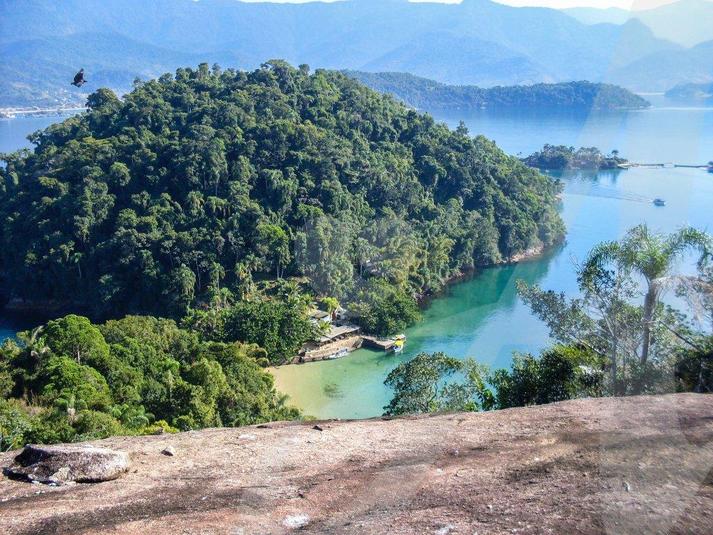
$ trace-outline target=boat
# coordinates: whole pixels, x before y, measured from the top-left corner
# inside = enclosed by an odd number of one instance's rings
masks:
[[[653,200],[653,204],[657,206],[664,206],[666,205],[666,201],[665,200],[660,198],[657,198]]]
[[[405,335],[401,334],[402,335],[399,335],[394,338],[394,342],[391,348],[390,349],[395,353],[399,353],[403,351],[405,345],[405,341],[406,339]]]
[[[349,353],[348,349],[344,348],[341,349],[335,353],[326,357],[325,360],[334,360],[342,358],[348,355]]]

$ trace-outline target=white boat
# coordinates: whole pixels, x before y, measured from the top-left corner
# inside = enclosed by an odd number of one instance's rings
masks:
[[[339,359],[345,357],[349,353],[348,349],[344,348],[342,348],[337,352],[327,357],[327,360],[334,360]]]

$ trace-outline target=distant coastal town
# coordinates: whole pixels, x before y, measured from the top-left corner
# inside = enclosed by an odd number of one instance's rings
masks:
[[[18,117],[34,116],[38,117],[58,115],[65,115],[69,113],[73,113],[85,110],[85,107],[75,103],[51,107],[42,107],[38,106],[28,107],[12,107],[0,108],[0,119],[12,119]]]

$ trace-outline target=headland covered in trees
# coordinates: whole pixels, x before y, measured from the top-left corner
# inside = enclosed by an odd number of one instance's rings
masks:
[[[564,229],[555,207],[559,184],[502,152],[484,137],[471,139],[463,127],[454,131],[336,72],[293,68],[277,60],[249,73],[214,68],[184,69],[138,86],[122,100],[103,88],[88,98],[89,111],[34,134],[35,150],[6,155],[1,178],[0,214],[5,228],[0,256],[4,284],[10,298],[41,303],[53,302],[103,317],[145,312],[176,317],[211,303],[240,301],[256,295],[255,282],[302,275],[314,295],[351,300],[361,291],[384,283],[391,289],[413,296],[437,290],[452,276],[512,257],[537,245],[550,245],[562,236]]]
[[[9,306],[40,307],[89,315],[96,323],[72,314],[6,343],[2,351],[3,396],[16,400],[3,409],[23,437],[40,441],[69,440],[125,432],[145,432],[154,426],[187,429],[212,425],[229,425],[295,416],[272,387],[272,380],[259,366],[284,363],[321,330],[308,316],[316,301],[331,310],[340,302],[367,333],[393,334],[418,318],[418,298],[440,289],[452,277],[556,243],[565,232],[555,206],[561,185],[504,153],[484,137],[471,138],[463,125],[455,131],[339,73],[272,61],[249,73],[202,65],[142,83],[122,99],[103,88],[88,97],[88,111],[31,136],[36,148],[2,156],[0,212],[4,230],[0,239],[0,267]],[[45,411],[29,417],[21,403],[34,398]],[[169,320],[130,316],[126,314],[155,315]]]
[[[481,109],[556,109],[589,110],[638,109],[650,107],[650,103],[639,95],[616,85],[578,81],[558,83],[542,83],[530,85],[502,86],[483,88],[472,85],[450,85],[406,73],[394,72],[383,72],[375,73],[359,71],[344,71],[347,75],[378,91],[389,94],[418,109],[429,110],[475,111]]]

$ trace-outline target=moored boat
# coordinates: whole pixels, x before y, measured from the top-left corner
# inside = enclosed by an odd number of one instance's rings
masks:
[[[405,341],[406,339],[405,335],[401,334],[402,335],[399,335],[394,338],[394,342],[391,348],[391,350],[395,353],[399,353],[403,351],[405,345]]]

